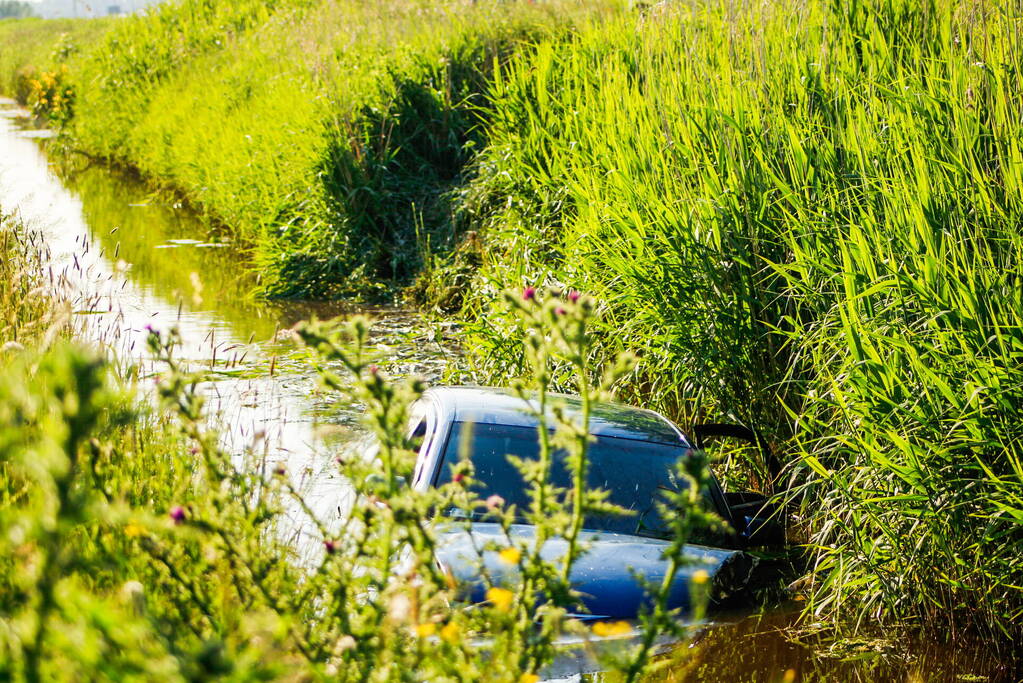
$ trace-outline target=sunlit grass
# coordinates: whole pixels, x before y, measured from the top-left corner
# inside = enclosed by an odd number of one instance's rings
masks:
[[[52,343],[57,335],[65,331],[68,317],[65,305],[53,297],[44,277],[44,268],[46,261],[46,248],[39,237],[31,233],[12,216],[4,214],[0,207],[0,309],[4,312],[0,322],[0,362],[5,355],[16,354],[25,348]]]
[[[133,166],[183,193],[251,245],[266,289],[277,294],[335,296],[381,288],[381,278],[409,276],[472,227],[470,267],[453,270],[478,323],[473,344],[480,378],[503,381],[524,371],[522,348],[493,302],[504,287],[548,283],[592,292],[604,308],[592,368],[623,348],[641,353],[641,369],[620,391],[652,402],[686,422],[721,416],[754,425],[776,446],[789,466],[781,479],[751,478],[762,489],[793,492],[791,512],[814,557],[813,614],[920,620],[945,631],[972,625],[996,634],[1014,635],[1023,621],[1021,389],[1023,143],[1020,136],[1020,18],[993,4],[892,0],[851,3],[660,3],[593,24],[561,12],[575,4],[420,2],[248,2],[183,3],[154,17],[125,20],[73,75],[79,85],[74,144]],[[476,279],[464,284],[476,261],[483,261]]]
[[[581,379],[582,417],[545,410],[546,394],[521,390],[538,401],[538,432],[555,437],[543,443],[538,461],[520,465],[532,501],[518,507],[477,497],[471,462],[460,462],[458,479],[423,491],[407,486],[418,458],[406,435],[410,402],[426,388],[420,379],[390,382],[368,354],[369,322],[360,316],[347,324],[306,322],[294,329],[314,357],[325,386],[364,406],[364,424],[376,438],[372,451],[345,452],[330,460],[331,476],[343,482],[328,514],[318,517],[302,489],[303,474],[286,452],[272,457],[258,450],[228,451],[208,424],[202,395],[195,389],[206,373],[193,373],[174,351],[178,333],[150,329],[147,341],[161,368],[150,403],[115,376],[113,365],[95,350],[78,344],[28,342],[0,350],[0,652],[0,674],[13,680],[133,679],[177,681],[211,678],[246,680],[406,680],[410,671],[427,680],[537,681],[559,651],[557,643],[565,633],[584,640],[636,633],[637,647],[600,653],[602,665],[624,670],[623,681],[640,680],[664,636],[689,637],[677,609],[667,609],[679,588],[673,578],[693,561],[684,544],[689,532],[714,518],[697,505],[709,476],[706,460],[695,453],[679,463],[677,475],[688,483],[663,501],[679,513],[672,521],[673,542],[664,547],[665,577],[646,586],[650,607],[635,624],[587,624],[566,617],[579,606],[570,582],[574,562],[592,543],[581,522],[597,510],[607,513],[606,492],[584,492],[589,406],[607,388]],[[464,588],[437,559],[446,534],[470,529],[438,512],[455,506],[487,515],[511,544],[516,524],[528,519],[536,532],[513,548],[484,543],[465,561],[479,563],[476,571],[491,603],[467,610]],[[553,341],[536,345],[536,374],[539,379],[552,359],[583,367],[592,305],[588,299],[525,301],[509,294],[525,326],[546,325]],[[24,263],[24,269],[0,267],[0,302],[9,303],[24,281],[44,282],[40,253],[23,228],[6,220],[0,263]],[[554,444],[568,451],[573,484],[563,489],[549,486]],[[10,311],[21,326],[46,315],[52,285],[31,309]],[[481,564],[491,550],[515,570],[493,577]],[[698,621],[707,600],[695,581],[692,610]],[[546,543],[564,542],[568,552],[553,564]]]
[[[282,296],[378,295],[388,282],[406,282],[423,266],[424,254],[452,249],[457,238],[445,192],[459,183],[476,135],[477,111],[494,65],[534,40],[567,31],[579,19],[616,7],[618,2],[584,3],[575,1],[476,3],[453,0],[390,0],[376,4],[344,0],[202,3],[190,0],[151,16],[122,21],[78,72],[77,117],[68,129],[74,144],[93,154],[138,168],[150,179],[178,190],[211,220],[226,225],[251,248],[264,290]]]
[[[630,347],[643,355],[642,373],[621,391],[647,396],[686,422],[708,415],[737,419],[764,431],[789,465],[775,491],[794,483],[793,513],[809,534],[816,578],[811,608],[816,615],[920,619],[942,630],[971,624],[992,632],[1017,633],[1023,606],[1020,521],[1023,517],[1022,372],[1023,144],[1019,132],[1020,19],[989,5],[899,2],[659,5],[642,15],[585,31],[570,45],[549,40],[502,72],[495,88],[489,139],[463,206],[490,241],[469,308],[478,317],[475,351],[482,377],[500,380],[519,371],[521,350],[489,305],[496,291],[511,284],[550,282],[591,292],[605,303],[604,352]]]
[[[15,97],[25,102],[29,93],[29,81],[39,75],[45,70],[63,64],[74,63],[104,35],[114,25],[115,19],[64,19],[44,20],[30,19],[0,21],[0,94]]]

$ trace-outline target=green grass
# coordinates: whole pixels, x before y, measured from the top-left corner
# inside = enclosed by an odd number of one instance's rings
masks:
[[[14,217],[4,214],[0,207],[0,298],[0,310],[6,312],[0,324],[0,361],[8,353],[16,353],[19,349],[51,343],[57,335],[66,331],[67,315],[65,307],[48,294],[39,275],[45,262],[45,247],[37,237],[29,234]]]
[[[633,10],[571,3],[337,2],[185,2],[150,16],[126,19],[70,66],[78,97],[69,136],[84,151],[132,166],[177,191],[249,245],[265,291],[282,296],[361,296],[423,272],[420,291],[464,306],[477,323],[469,347],[482,380],[503,382],[526,371],[516,318],[493,305],[504,288],[545,283],[592,293],[603,307],[589,367],[597,369],[621,349],[635,350],[643,361],[619,394],[652,403],[685,422],[726,417],[755,426],[778,448],[787,469],[779,480],[758,462],[747,479],[765,489],[788,490],[795,530],[807,541],[815,573],[810,605],[813,615],[918,622],[948,634],[970,626],[1010,642],[1023,622],[1021,384],[1023,164],[1020,18],[992,3],[961,7],[950,0],[809,1],[800,4],[662,3]]]
[[[445,192],[458,185],[474,139],[478,108],[494,64],[533,40],[565,32],[575,21],[608,8],[567,0],[552,2],[469,3],[458,0],[394,0],[369,4],[347,0],[208,3],[189,0],[153,15],[122,20],[72,77],[77,85],[77,115],[68,130],[75,145],[89,153],[138,168],[149,179],[180,192],[212,221],[226,225],[251,248],[265,291],[280,296],[370,295],[385,282],[409,282],[421,267],[425,254],[452,249],[457,235]]]
[[[947,634],[971,625],[1009,642],[1023,622],[1023,526],[1022,344],[1023,144],[1020,134],[1021,19],[990,5],[966,8],[950,2],[880,0],[867,2],[658,5],[644,14],[583,31],[573,42],[546,41],[502,71],[493,90],[488,138],[461,205],[472,225],[486,234],[483,263],[468,306],[477,319],[473,350],[483,379],[502,381],[518,372],[523,354],[509,321],[492,310],[496,290],[549,283],[593,293],[604,304],[603,353],[627,347],[643,355],[641,371],[621,392],[644,396],[685,421],[726,416],[756,426],[778,447],[789,467],[776,488],[792,483],[794,517],[809,543],[815,581],[810,608],[814,615],[919,621]]]

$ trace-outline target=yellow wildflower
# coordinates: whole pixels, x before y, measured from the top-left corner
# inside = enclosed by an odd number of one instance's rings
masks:
[[[134,523],[130,523],[125,526],[123,531],[125,535],[132,538],[140,536],[145,533],[145,529],[141,526]]]
[[[508,547],[503,549],[499,552],[499,556],[502,562],[512,565],[518,564],[521,557],[521,553],[519,549],[515,547]]]
[[[425,623],[419,624],[414,629],[417,636],[421,638],[425,638],[434,635],[436,632],[436,624],[429,622]]]
[[[460,634],[459,626],[453,622],[449,622],[440,630],[440,636],[446,643],[453,644],[458,642]]]
[[[534,673],[522,673],[518,680],[518,683],[537,683],[539,680],[539,676]]]
[[[691,579],[692,583],[697,584],[705,584],[709,579],[709,573],[705,570],[701,569],[694,572]]]
[[[506,589],[497,587],[493,587],[487,590],[486,596],[487,600],[493,604],[498,609],[502,611],[509,611],[514,597],[514,593]]]
[[[624,635],[632,633],[632,627],[628,622],[624,621],[610,622],[602,621],[595,624],[592,629],[594,635],[601,637],[606,637]]]

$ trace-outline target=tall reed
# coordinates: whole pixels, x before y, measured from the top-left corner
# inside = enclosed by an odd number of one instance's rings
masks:
[[[495,291],[514,282],[549,282],[593,291],[606,303],[600,354],[636,348],[643,356],[639,376],[625,391],[639,392],[686,421],[708,415],[736,418],[768,434],[789,466],[776,488],[789,488],[814,559],[811,610],[817,615],[920,620],[947,633],[970,626],[1005,636],[1020,634],[1023,568],[1018,558],[1023,485],[1020,405],[1023,299],[1020,283],[1021,162],[1020,15],[999,4],[908,0],[854,2],[661,4],[636,17],[584,31],[568,46],[549,40],[499,73],[494,90],[488,141],[462,205],[490,245],[468,309],[477,317],[474,347],[482,376],[496,379],[519,371],[523,350],[489,306]]]

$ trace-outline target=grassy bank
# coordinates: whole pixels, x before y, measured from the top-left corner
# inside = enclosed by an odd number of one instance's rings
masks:
[[[277,296],[371,296],[386,283],[409,283],[433,255],[450,253],[458,239],[447,192],[462,183],[462,170],[479,138],[477,113],[494,65],[533,40],[563,33],[582,17],[594,15],[613,5],[574,1],[475,3],[458,0],[397,0],[368,4],[351,0],[248,0],[224,4],[186,0],[150,16],[121,19],[83,61],[71,65],[68,81],[73,84],[75,116],[65,127],[73,146],[89,154],[137,168],[149,179],[182,194],[213,222],[229,226],[236,237],[250,247],[265,291]]]
[[[775,489],[792,484],[794,515],[814,557],[813,613],[920,621],[948,634],[971,625],[1001,637],[1019,635],[1022,611],[1023,430],[1021,420],[1023,294],[1019,285],[1023,252],[1023,142],[1020,135],[1020,19],[988,6],[900,0],[851,3],[665,5],[583,33],[569,44],[549,40],[499,73],[491,106],[493,123],[462,205],[488,241],[469,307],[478,320],[474,345],[483,378],[499,379],[518,373],[523,353],[509,332],[515,325],[492,309],[495,292],[504,287],[550,283],[591,292],[605,304],[604,353],[630,347],[644,354],[641,375],[625,390],[651,399],[684,420],[729,415],[763,431],[788,464]]]
[[[813,555],[812,610],[815,614],[909,621],[952,633],[970,626],[1008,642],[1023,624],[1023,566],[1018,559],[1023,515],[1021,236],[1020,19],[990,4],[959,6],[947,0],[871,0],[857,2],[663,4],[601,13],[571,3],[351,2],[186,2],[151,16],[125,19],[69,70],[77,93],[74,118],[65,127],[74,144],[94,155],[131,165],[182,194],[251,247],[266,292],[284,296],[365,295],[428,269],[420,290],[447,306],[464,305],[477,326],[469,345],[482,380],[503,382],[526,371],[518,319],[495,304],[502,289],[544,283],[587,291],[603,303],[594,366],[623,349],[640,351],[643,365],[619,393],[660,406],[684,422],[725,417],[757,427],[776,448],[786,470],[749,462],[750,478],[763,488],[790,492],[794,527]]]

